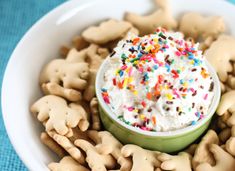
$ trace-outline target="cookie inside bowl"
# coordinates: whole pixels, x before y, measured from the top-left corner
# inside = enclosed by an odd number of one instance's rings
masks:
[[[117,127],[123,128],[123,131],[127,130],[141,136],[160,137],[170,138],[181,135],[187,134],[194,130],[201,130],[197,135],[187,140],[185,144],[189,144],[205,130],[217,107],[220,96],[220,89],[218,77],[215,72],[198,49],[198,44],[185,41],[181,33],[169,32],[162,28],[158,28],[154,34],[148,35],[141,37],[130,34],[128,38],[120,42],[112,54],[108,57],[99,70],[96,82],[96,92],[100,105],[101,117],[105,127],[115,135],[115,131],[116,127],[112,130],[113,125],[118,125]],[[142,140],[138,139],[137,144],[147,148],[166,151],[158,145],[146,145],[148,140]],[[129,143],[134,143],[131,139],[120,134],[115,136],[122,138],[120,140]],[[175,150],[182,150],[182,145],[180,148]],[[108,123],[111,119],[113,123]],[[106,116],[110,119],[108,122]]]

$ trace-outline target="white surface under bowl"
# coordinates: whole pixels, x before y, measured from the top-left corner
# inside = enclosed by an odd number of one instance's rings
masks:
[[[45,146],[41,144],[39,139],[40,133],[43,130],[41,126],[29,112],[29,106],[37,99],[41,96],[40,89],[38,85],[38,79],[40,71],[45,64],[52,59],[59,56],[58,52],[61,45],[69,42],[73,36],[81,32],[83,29],[92,24],[98,23],[102,20],[110,18],[114,18],[121,19],[125,11],[130,11],[142,14],[148,13],[154,9],[153,0],[80,0],[71,0],[63,4],[48,14],[35,24],[26,34],[19,43],[13,53],[8,64],[3,81],[2,94],[2,109],[5,125],[10,139],[16,151],[25,164],[30,170],[37,171],[47,170],[46,164],[57,159]],[[228,32],[235,36],[235,14],[234,16],[235,7],[227,2],[219,0],[206,0],[202,1],[190,0],[170,0],[173,13],[177,17],[182,13],[190,11],[196,11],[205,14],[223,16],[228,28]]]

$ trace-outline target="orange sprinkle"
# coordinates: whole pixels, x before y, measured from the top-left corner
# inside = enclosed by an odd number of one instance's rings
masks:
[[[156,124],[156,117],[154,116],[152,116],[152,121],[155,126]]]
[[[140,38],[138,37],[134,39],[132,44],[135,45],[139,42]]]
[[[155,89],[154,96],[156,96],[160,95],[160,91],[156,90]]]
[[[203,70],[202,69],[201,74],[203,78],[206,78],[210,75],[207,73],[205,72],[207,71]]]
[[[123,88],[123,84],[120,82],[118,82],[118,88],[121,89]]]
[[[152,100],[152,95],[149,91],[146,95],[146,96],[148,100]]]

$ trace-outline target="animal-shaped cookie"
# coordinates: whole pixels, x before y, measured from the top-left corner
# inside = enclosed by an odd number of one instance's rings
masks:
[[[86,161],[91,169],[93,171],[105,171],[108,169],[114,169],[116,165],[116,163],[114,159],[111,155],[100,154],[94,146],[89,142],[85,140],[79,139],[75,141],[75,145],[83,150],[86,154]]]
[[[179,28],[180,31],[184,33],[187,37],[191,37],[198,41],[200,37],[201,38],[205,41],[206,39],[208,42],[208,38],[212,40],[215,40],[219,35],[225,31],[225,24],[222,17],[218,16],[211,16],[207,17],[195,12],[190,12],[183,15],[180,21]]]
[[[52,94],[64,97],[72,101],[81,99],[81,96],[80,91],[85,89],[87,84],[87,80],[89,76],[89,71],[88,64],[86,63],[72,63],[67,61],[63,59],[55,59],[48,63],[43,69],[40,75],[40,84],[46,95],[47,94]],[[69,97],[72,96],[71,98]]]
[[[208,163],[203,163],[196,167],[195,171],[234,171],[235,165],[235,159],[230,155],[222,149],[222,148],[215,144],[211,144],[209,148],[210,152],[212,153],[214,157],[216,162],[214,166],[212,166]]]
[[[63,98],[56,96],[52,95],[48,95],[41,98],[32,105],[30,110],[33,114],[37,115],[38,120],[42,122],[45,122],[45,126],[47,131],[50,131],[54,129],[58,134],[62,135],[66,135],[69,131],[70,129],[75,127],[77,126],[82,130],[84,131],[88,129],[89,124],[87,116],[87,114],[81,105],[72,103],[68,104],[67,103]]]
[[[160,162],[157,158],[157,157],[160,153],[161,152],[153,151],[146,150],[136,145],[134,145],[128,144],[130,145],[126,145],[122,148],[121,152],[124,157],[132,157],[133,167],[132,165],[131,171],[155,171],[155,169],[160,168]]]
[[[87,41],[91,43],[98,44],[104,44],[109,42],[120,38],[121,37],[125,36],[125,35],[132,27],[132,26],[129,22],[123,21],[119,21],[112,19],[110,19],[110,20],[102,22],[99,26],[96,26],[90,27],[87,29],[82,33],[82,37]]]
[[[48,167],[51,171],[89,171],[89,169],[88,169],[77,162],[71,157],[70,156],[66,156],[62,158],[59,163],[54,162],[49,164]]]
[[[99,132],[95,131],[91,130],[93,131],[88,131],[88,134],[91,139],[96,142],[96,147],[98,151],[102,154],[110,154],[117,160],[120,165],[121,166],[120,171],[130,171],[132,164],[129,158],[124,158],[121,153],[121,150],[123,146],[112,134],[107,131],[103,131]]]
[[[223,95],[222,95],[220,104],[219,105],[217,109],[217,114],[220,116],[224,115],[225,113],[229,116],[227,116],[227,120],[226,121],[227,125],[231,126],[235,125],[235,91],[230,91],[228,92]]]
[[[85,163],[85,158],[82,152],[75,146],[73,141],[71,141],[68,137],[60,135],[53,131],[49,131],[48,134],[51,138],[61,146],[71,157],[80,163],[83,164]]]
[[[167,29],[175,29],[177,26],[177,22],[173,17],[171,13],[170,7],[168,3],[168,0],[155,0],[157,5],[158,7],[159,5],[159,9],[149,15],[143,16],[133,13],[127,12],[124,19],[130,22],[139,30],[141,35],[145,35],[151,33],[152,33],[159,27],[163,27]]]
[[[226,141],[225,146],[226,151],[228,152],[235,157],[235,124],[231,129],[230,131],[231,137]]]
[[[45,132],[42,132],[40,136],[40,139],[43,144],[44,144],[55,153],[60,157],[62,158],[63,157],[67,154],[65,150],[55,141]]]
[[[90,102],[91,119],[92,123],[92,128],[93,130],[97,130],[97,131],[101,129],[101,122],[99,117],[98,104],[98,100],[95,96],[95,98],[93,98]]]
[[[161,167],[163,170],[180,171],[192,171],[191,166],[191,157],[188,153],[182,152],[177,155],[173,156],[165,153],[160,154],[158,157],[158,158],[162,163],[161,162]]]
[[[209,146],[212,144],[217,144],[219,143],[219,139],[215,131],[211,130],[209,130],[206,135],[202,138],[201,142],[199,143],[195,151],[195,153],[192,160],[193,167],[194,169],[200,164],[206,162],[212,165],[216,164],[214,159],[213,156],[209,150]]]
[[[94,96],[95,98],[95,84],[97,71],[93,69],[90,69],[89,79],[88,80],[88,84],[85,90],[84,91],[83,96],[84,100],[89,101],[91,101]]]
[[[220,35],[217,40],[213,42],[209,49],[205,51],[205,53],[204,55],[217,72],[219,77],[222,82],[224,82],[226,81],[228,77],[228,73],[233,71],[233,67],[230,62],[231,61],[235,61],[235,38],[232,37],[227,35]]]

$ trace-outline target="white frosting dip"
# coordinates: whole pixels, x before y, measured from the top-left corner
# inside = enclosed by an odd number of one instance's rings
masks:
[[[104,76],[104,84],[102,90],[103,99],[119,119],[132,126],[151,131],[169,131],[179,129],[194,124],[199,120],[206,116],[214,95],[213,90],[214,84],[204,60],[205,59],[201,51],[198,51],[198,44],[194,44],[185,41],[180,33],[171,33],[167,32],[163,29],[158,29],[156,33],[142,37],[134,35],[130,35],[128,39],[120,42],[109,58],[109,66]]]

